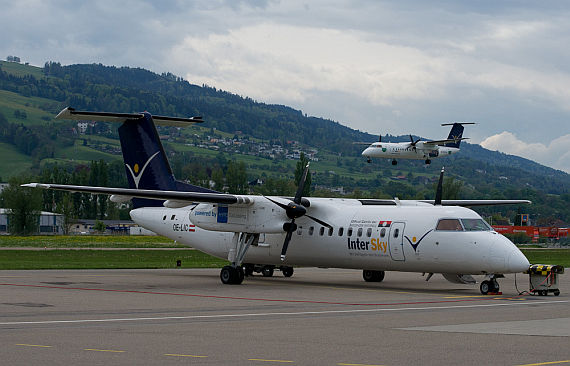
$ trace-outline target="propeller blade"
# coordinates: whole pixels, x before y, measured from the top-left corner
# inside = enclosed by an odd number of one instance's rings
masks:
[[[301,199],[305,184],[306,179],[308,172],[309,167],[309,163],[307,163],[300,181],[299,182],[298,190],[297,191],[293,201],[297,204],[301,204]]]
[[[282,262],[283,261],[285,260],[286,256],[287,249],[292,236],[293,231],[297,230],[296,229],[294,224],[295,220],[293,219],[290,224],[288,228],[284,243],[282,249],[280,258]]]
[[[412,145],[414,145],[414,140],[411,134],[409,136],[410,138],[410,142],[411,140]]]
[[[444,171],[444,167],[442,167],[438,183],[436,191],[436,195],[434,203],[434,205],[441,205],[442,203],[442,190]]]
[[[288,206],[288,205],[281,203],[270,198],[266,196],[262,196],[265,198],[282,208],[286,210],[287,210]]]
[[[326,227],[330,229],[332,229],[332,226],[325,222],[321,220],[309,215],[304,215],[307,217],[308,217],[321,225]]]

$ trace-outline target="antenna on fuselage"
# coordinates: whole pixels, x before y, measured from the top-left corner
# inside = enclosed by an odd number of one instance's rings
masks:
[[[444,173],[444,167],[442,167],[436,191],[435,202],[434,200],[434,205],[438,205],[441,206],[442,202],[442,189]]]

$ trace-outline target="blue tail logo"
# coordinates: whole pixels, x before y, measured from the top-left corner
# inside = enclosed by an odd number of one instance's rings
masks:
[[[125,165],[130,173],[137,189],[139,188],[139,183],[145,170],[152,159],[160,153],[160,151],[158,151],[152,155],[146,162],[143,166],[139,174],[139,167],[138,163],[136,163],[134,165],[132,169],[129,165],[129,164],[125,163]]]

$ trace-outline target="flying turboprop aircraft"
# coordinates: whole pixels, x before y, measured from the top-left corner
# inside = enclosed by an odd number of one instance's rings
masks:
[[[113,202],[125,202],[132,199],[134,208],[130,213],[133,220],[143,227],[214,256],[229,260],[231,264],[221,268],[220,277],[223,284],[239,284],[256,269],[269,278],[277,267],[287,277],[293,275],[293,266],[307,266],[362,269],[364,281],[381,282],[386,271],[420,272],[429,274],[426,279],[439,272],[450,281],[458,283],[475,283],[474,274],[487,276],[479,288],[483,294],[499,290],[498,280],[503,274],[521,272],[529,268],[529,262],[514,244],[491,228],[478,214],[465,206],[530,203],[526,200],[442,200],[442,170],[435,200],[362,199],[315,198],[302,196],[308,170],[307,164],[294,197],[225,194],[177,181],[172,172],[154,124],[187,125],[191,123],[202,122],[201,118],[181,118],[153,117],[148,113],[128,114],[77,111],[68,107],[55,118],[62,119],[87,119],[120,122],[119,132],[126,172],[130,188],[116,188],[35,183],[24,184],[29,187],[98,194],[109,194]]]
[[[392,158],[392,166],[397,164],[396,158],[403,159],[415,159],[420,160],[425,159],[425,164],[431,164],[431,159],[449,155],[458,152],[461,141],[469,138],[462,138],[464,129],[463,125],[474,124],[473,122],[458,122],[454,123],[442,124],[442,126],[452,125],[452,128],[447,139],[443,140],[427,141],[421,141],[421,137],[415,140],[410,134],[410,142],[393,143],[387,142],[382,142],[380,137],[379,142],[374,142],[362,152],[363,156],[367,157],[367,160],[370,164],[372,158]]]

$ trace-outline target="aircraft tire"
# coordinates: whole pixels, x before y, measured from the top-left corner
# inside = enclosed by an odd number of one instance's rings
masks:
[[[243,268],[240,266],[235,268],[231,267],[234,269],[235,274],[234,274],[235,276],[233,284],[241,284],[243,281],[245,276]]]
[[[385,272],[383,271],[363,270],[363,279],[367,282],[380,282],[384,279],[385,275]]]
[[[425,164],[429,165],[431,162],[431,160],[430,159],[426,159],[425,162]]]
[[[233,284],[233,281],[235,276],[233,267],[229,266],[225,266],[221,269],[220,276],[221,282],[224,284]]]
[[[481,282],[480,288],[480,292],[484,295],[487,295],[491,289],[491,285],[490,281],[484,280],[486,281]]]
[[[281,270],[284,277],[291,277],[293,275],[294,271],[293,267],[281,267]]]
[[[274,273],[274,268],[271,266],[264,266],[261,270],[263,277],[272,277]]]
[[[396,160],[392,160],[392,165],[397,165],[397,161]]]

